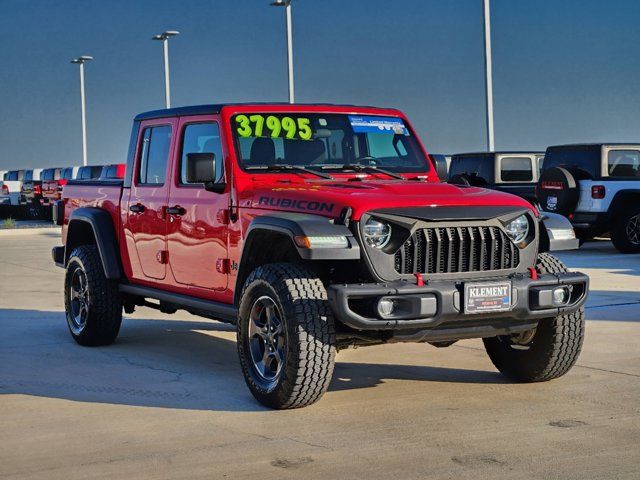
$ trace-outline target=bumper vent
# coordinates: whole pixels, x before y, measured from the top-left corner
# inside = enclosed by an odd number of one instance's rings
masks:
[[[429,228],[417,230],[402,246],[395,254],[394,262],[395,270],[400,274],[408,274],[419,273],[426,274],[457,273],[513,269],[519,265],[519,250],[499,227],[449,227],[447,228]]]

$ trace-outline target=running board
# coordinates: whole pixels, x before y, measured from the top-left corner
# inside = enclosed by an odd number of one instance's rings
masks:
[[[235,306],[189,296],[141,286],[128,284],[124,284],[119,286],[120,292],[144,298],[151,298],[171,305],[177,308],[186,310],[197,315],[201,312],[208,314],[203,316],[215,318],[225,322],[236,323],[238,310]]]

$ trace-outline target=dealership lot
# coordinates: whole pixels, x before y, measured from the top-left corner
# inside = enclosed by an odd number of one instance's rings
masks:
[[[62,271],[53,265],[49,252],[60,241],[57,230],[25,232],[0,232],[0,478],[234,478],[251,475],[266,478],[390,478],[632,478],[640,478],[640,259],[638,255],[619,255],[607,241],[588,243],[581,251],[561,254],[567,265],[591,275],[591,294],[587,307],[587,337],[578,365],[563,378],[545,384],[511,384],[494,370],[479,341],[462,341],[445,350],[415,343],[341,351],[331,389],[319,403],[301,410],[271,411],[254,402],[240,374],[232,327],[180,313],[170,317],[144,308],[127,317],[116,345],[91,349],[77,346],[67,332],[63,312]]]

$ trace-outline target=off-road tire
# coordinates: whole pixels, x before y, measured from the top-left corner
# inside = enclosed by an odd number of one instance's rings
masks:
[[[639,238],[634,239],[630,238],[628,230],[632,221],[640,222],[640,208],[636,207],[634,208],[630,208],[623,212],[617,220],[611,232],[611,239],[614,246],[620,253],[640,253],[640,243],[636,242]]]
[[[65,280],[65,309],[68,327],[72,336],[77,343],[84,346],[92,346],[107,345],[113,343],[119,332],[122,319],[122,298],[116,281],[106,279],[99,252],[95,245],[84,245],[76,248],[72,251],[66,265]],[[85,275],[87,287],[86,313],[84,325],[80,326],[75,323],[72,296],[74,276],[79,269],[78,275]]]
[[[486,351],[496,368],[504,375],[512,380],[520,382],[536,382],[547,381],[561,376],[568,372],[575,363],[579,355],[583,342],[585,329],[584,312],[582,308],[575,312],[551,318],[540,320],[532,340],[524,347],[514,344],[511,336],[502,336],[483,339]],[[565,265],[557,258],[547,253],[540,253],[538,259],[536,267],[540,274],[567,272]]]
[[[327,299],[326,291],[322,282],[312,272],[298,265],[285,263],[275,263],[258,267],[249,275],[242,290],[237,327],[237,345],[241,367],[247,384],[251,392],[258,401],[268,407],[278,409],[289,409],[307,406],[319,400],[328,388],[333,373],[336,349],[334,320]],[[260,377],[252,355],[249,331],[252,310],[258,301],[266,296],[272,299],[281,315],[284,328],[284,360],[278,377],[270,382]]]

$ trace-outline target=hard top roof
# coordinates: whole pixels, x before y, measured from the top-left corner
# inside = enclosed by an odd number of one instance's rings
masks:
[[[538,154],[542,155],[546,152],[542,151],[522,150],[520,151],[502,151],[480,152],[470,152],[453,154],[452,156],[469,156],[488,155],[486,156],[493,155],[525,155]]]
[[[222,109],[227,106],[292,106],[290,103],[282,102],[249,102],[245,103],[237,103],[211,104],[179,107],[149,111],[138,114],[133,120],[138,121],[160,118],[195,115],[219,114]],[[312,106],[315,107],[321,106],[336,107],[373,108],[387,109],[388,108],[342,104],[320,103],[297,103],[292,105],[298,107]]]
[[[619,142],[602,142],[598,143],[580,143],[568,144],[556,145],[547,147],[547,149],[580,148],[598,147],[607,146],[627,146],[636,145],[640,146],[640,142],[625,142],[627,143]]]

